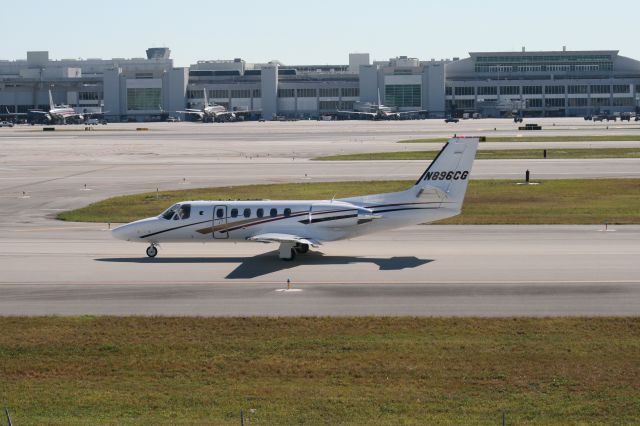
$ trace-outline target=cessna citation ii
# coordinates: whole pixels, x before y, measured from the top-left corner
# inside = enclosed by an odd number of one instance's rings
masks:
[[[479,141],[478,137],[462,138],[457,136],[449,141],[413,186],[403,191],[340,199],[308,201],[285,200],[279,201],[185,201],[172,206],[158,216],[140,220],[123,225],[112,230],[113,237],[124,240],[149,243],[146,254],[154,258],[157,254],[157,244],[165,242],[248,242],[279,243],[279,257],[284,260],[293,260],[298,253],[307,253],[310,247],[318,247],[324,242],[353,238],[361,235],[439,220],[458,215],[461,210],[469,178]]]

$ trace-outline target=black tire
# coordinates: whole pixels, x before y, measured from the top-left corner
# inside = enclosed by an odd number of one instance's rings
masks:
[[[149,246],[146,250],[146,253],[148,257],[153,258],[157,255],[157,251],[158,252],[156,247],[152,245],[153,246]]]
[[[308,252],[309,250],[309,245],[307,244],[300,244],[296,246],[296,251],[301,254],[304,254]]]

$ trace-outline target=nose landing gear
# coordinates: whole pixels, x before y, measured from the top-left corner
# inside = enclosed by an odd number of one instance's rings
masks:
[[[146,250],[146,253],[148,257],[153,258],[157,255],[158,251],[156,246],[155,244],[151,244]]]

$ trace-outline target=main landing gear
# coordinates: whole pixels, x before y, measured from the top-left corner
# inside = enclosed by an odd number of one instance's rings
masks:
[[[146,250],[146,253],[148,257],[153,258],[157,255],[158,251],[156,246],[155,244],[151,244]]]
[[[281,243],[279,250],[279,257],[281,260],[290,261],[294,260],[297,254],[306,254],[309,250],[309,245],[300,243]]]

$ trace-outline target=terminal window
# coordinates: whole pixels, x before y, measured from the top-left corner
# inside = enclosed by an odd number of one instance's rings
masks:
[[[613,101],[613,106],[635,106],[635,99],[630,97],[624,97],[622,98],[614,98]]]
[[[477,91],[478,95],[496,95],[497,93],[497,87],[493,86],[481,86],[477,88]]]
[[[464,99],[460,100],[456,100],[452,107],[455,105],[456,108],[465,110],[474,109],[475,107],[475,100],[473,99]]]
[[[542,106],[542,99],[528,99],[527,102],[527,107],[534,108],[541,108]]]
[[[337,110],[339,107],[339,102],[337,101],[319,101],[319,109],[324,111],[331,110]]]
[[[339,104],[340,109],[347,110],[353,110],[354,108],[355,102],[353,101],[340,101]]]
[[[545,89],[545,94],[564,94],[565,92],[565,86],[558,85],[556,86],[546,86]]]
[[[564,107],[565,105],[564,106],[565,101],[564,98],[549,98],[545,99],[545,107],[549,108],[556,107]]]
[[[595,97],[596,98],[591,98],[591,106],[596,107],[606,107],[610,106],[610,98],[608,97],[603,98]]]
[[[385,102],[388,106],[395,107],[421,107],[421,85],[385,85]]]
[[[79,92],[78,97],[79,100],[84,101],[96,101],[101,99],[102,97],[102,93],[96,92]]]
[[[608,94],[610,91],[610,86],[608,85],[591,85],[591,93]]]
[[[460,87],[455,87],[454,91],[456,96],[467,95],[473,95],[475,94],[474,87],[470,87],[458,86]]]
[[[131,111],[142,110],[159,110],[162,102],[161,97],[161,88],[127,88],[127,109]]]
[[[234,98],[249,98],[251,97],[251,93],[250,89],[233,89],[235,90],[231,90],[231,97]]]
[[[586,98],[568,98],[568,106],[571,107],[586,107],[588,104],[588,99]]]
[[[518,86],[501,86],[500,89],[500,94],[503,95],[516,95],[520,94],[520,87]]]
[[[569,85],[568,88],[568,93],[571,94],[584,94],[588,93],[588,86],[586,85]]]
[[[616,93],[629,93],[630,91],[630,86],[626,84],[622,85],[616,84],[617,85],[613,85],[613,92]]]
[[[219,98],[228,99],[229,97],[229,91],[225,89],[214,89],[212,90],[208,90],[208,97],[211,98],[216,98],[221,99]]]
[[[522,86],[523,94],[527,95],[536,94],[542,94],[542,86]]]
[[[281,98],[291,98],[295,97],[295,89],[278,89],[277,92],[277,96]]]
[[[306,97],[315,98],[317,95],[317,90],[312,88],[311,89],[307,88],[305,89],[297,89],[297,97]]]
[[[355,87],[351,88],[342,88],[342,96],[345,97],[355,97],[359,96],[359,88]]]
[[[338,97],[339,95],[339,89],[337,88],[321,88],[320,90],[319,88],[319,93],[320,97]]]

